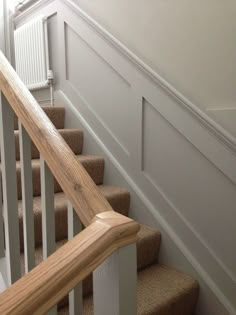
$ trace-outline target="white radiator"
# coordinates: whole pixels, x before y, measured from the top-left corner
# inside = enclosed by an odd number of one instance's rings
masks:
[[[16,30],[14,31],[15,49],[15,53],[16,71],[22,80],[30,90],[42,88],[48,86],[49,55],[48,48],[47,21],[45,17],[40,16],[40,17],[30,22],[25,24]]]

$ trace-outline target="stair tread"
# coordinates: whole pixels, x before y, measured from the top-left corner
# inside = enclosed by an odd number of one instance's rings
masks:
[[[163,265],[157,264],[161,241],[161,235],[159,231],[144,225],[141,225],[137,241],[137,266],[138,272],[137,303],[138,315],[192,315],[197,300],[199,288],[197,282],[188,275]],[[93,155],[85,155],[81,154],[83,145],[83,131],[79,129],[64,129],[65,115],[65,109],[61,107],[44,106],[43,109],[51,120],[96,184],[99,190],[112,206],[114,210],[124,215],[128,215],[130,200],[130,194],[126,189],[119,187],[103,185],[104,167],[104,157]],[[33,189],[34,191],[33,204],[36,246],[35,253],[36,265],[42,261],[42,231],[41,216],[40,161],[36,147],[32,146],[32,157]],[[59,184],[55,181],[55,193],[54,197],[55,203],[55,211],[56,245],[57,249],[67,242],[67,199],[65,195],[61,190]],[[83,281],[84,307],[83,314],[89,315],[93,313],[92,280],[92,276],[90,275]],[[21,199],[20,161],[19,160],[19,133],[17,125],[17,119],[14,120],[16,147],[16,160],[18,195],[18,199]],[[18,209],[20,232],[20,243],[21,249],[23,252],[23,225],[22,200],[18,200]],[[58,314],[69,314],[67,305],[69,299],[66,297],[58,304],[62,307],[66,308],[58,310]],[[22,274],[24,274],[24,254],[22,251],[21,256],[21,266]]]
[[[140,224],[140,231],[138,232],[137,249],[137,266],[138,270],[140,270],[156,262],[158,257],[160,247],[161,239],[160,232],[156,230],[145,225]],[[35,256],[36,264],[39,264],[42,260],[42,249],[43,248],[39,247],[35,249]],[[61,246],[67,242],[67,239],[59,240],[56,244],[57,248],[61,247]],[[24,253],[21,253],[22,265],[22,273],[24,273],[24,265],[23,261]]]
[[[138,273],[137,300],[137,315],[190,315],[192,314],[197,300],[199,288],[197,282],[192,277],[188,275],[163,265],[155,264],[143,270]],[[93,300],[92,295],[84,298],[83,314],[89,315],[93,315]],[[58,311],[58,314],[63,315],[68,314],[68,307],[66,307]]]
[[[55,126],[55,127],[59,129],[63,129],[64,128],[65,114],[65,109],[64,107],[54,106],[43,106],[42,108],[45,112],[49,118]],[[18,130],[18,121],[16,116],[14,114],[14,129],[17,130]]]
[[[82,155],[76,155],[76,158],[80,161],[87,172],[96,184],[99,185],[103,183],[104,169],[104,158],[100,156],[90,155],[84,155],[80,154]],[[40,159],[32,159],[31,162],[32,166],[33,186],[33,195],[38,197],[41,193],[40,176]],[[16,161],[17,184],[18,190],[17,188],[18,194],[18,199],[22,199],[21,186],[21,166],[20,161]],[[57,182],[58,181],[54,181],[54,191],[55,193],[63,191],[62,190],[60,186]]]
[[[104,158],[103,157],[94,155],[87,155],[79,154],[81,155],[76,155],[77,159],[81,162],[85,162],[86,163],[92,161],[102,160],[103,162]],[[32,168],[35,167],[40,167],[40,159],[34,159],[30,160],[32,161]],[[20,169],[20,161],[16,161],[16,168],[19,169]]]
[[[156,262],[158,258],[160,249],[161,241],[161,233],[157,230],[145,225],[141,224],[140,226],[141,226],[140,230],[138,233],[138,241],[137,241],[141,250],[137,252],[137,264],[138,270],[140,270]]]
[[[111,205],[115,211],[127,216],[129,208],[130,202],[130,194],[126,189],[118,187],[113,186],[101,185],[97,185],[98,188]],[[57,241],[67,237],[67,198],[63,192],[54,193],[55,222],[56,234]],[[35,225],[35,243],[36,247],[41,245],[42,236],[41,215],[41,196],[37,196],[33,198],[34,223]],[[18,213],[19,217],[20,239],[20,245],[22,251],[23,249],[23,221],[22,204],[22,200],[18,200]]]
[[[97,186],[106,199],[110,202],[112,206],[115,211],[126,216],[128,215],[128,212],[130,204],[130,194],[128,190],[124,188],[116,186],[108,185],[106,185],[102,184],[104,185],[99,185]],[[116,203],[114,203],[114,198],[116,201]],[[112,203],[113,200],[113,204]]]
[[[81,154],[83,145],[83,131],[79,129],[58,129],[58,131],[64,139],[74,153],[75,154]],[[14,131],[15,137],[16,159],[16,161],[20,161],[19,139],[19,132],[20,131],[16,130]],[[31,147],[31,155],[32,159],[38,159],[39,157],[39,153],[35,145],[32,142]]]
[[[138,234],[137,247],[137,270],[141,270],[150,265],[157,262],[160,246],[161,241],[160,232],[149,227],[141,224],[141,228]],[[84,296],[88,296],[92,291],[92,277],[90,274],[83,282],[83,292]],[[43,248],[39,247],[35,249],[35,260],[37,266],[43,260],[42,255],[42,249]],[[21,268],[22,276],[24,273],[24,253],[21,253]],[[57,249],[66,243],[68,239],[64,239],[57,242],[56,245]],[[67,298],[64,298],[60,304],[63,308],[68,302]]]
[[[115,198],[126,198],[126,209],[121,210],[121,213],[119,210],[119,213],[126,215],[128,214],[128,208],[130,199],[130,195],[128,191],[125,189],[120,187],[114,186],[104,185],[102,184],[97,186],[97,187],[107,200],[112,202]],[[67,200],[68,200],[64,192],[59,192],[54,194],[55,206],[55,210],[57,210],[58,206],[62,207],[67,206]],[[41,212],[41,196],[35,196],[34,198],[33,196],[34,212]],[[23,216],[22,212],[22,200],[18,200],[19,219]],[[115,208],[114,210],[118,212]]]
[[[138,284],[138,309],[142,310],[141,314],[164,314],[179,315],[192,314],[198,295],[198,284],[192,277],[188,275],[163,265],[154,265],[140,272]]]
[[[81,129],[77,128],[66,128],[68,129],[61,128],[57,128],[58,132],[65,134],[68,133],[79,131],[79,132],[83,132]],[[14,130],[14,134],[16,135],[19,134],[19,130]]]

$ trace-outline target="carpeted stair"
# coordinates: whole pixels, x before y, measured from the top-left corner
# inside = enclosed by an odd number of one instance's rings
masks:
[[[147,226],[142,225],[138,235],[137,250],[138,288],[138,314],[143,315],[192,315],[197,301],[199,288],[197,282],[189,276],[163,265],[158,264],[158,257],[161,240],[161,236],[159,232]],[[128,215],[130,200],[129,192],[123,188],[103,185],[104,165],[104,160],[101,156],[82,155],[83,141],[83,132],[78,129],[64,129],[65,109],[60,107],[42,107],[84,167],[97,185],[100,191],[109,202],[114,210],[124,215]],[[41,220],[40,173],[39,153],[34,145],[32,145],[32,160],[33,192],[34,198],[33,203],[33,207],[35,222],[35,231],[36,261],[38,265],[42,260],[42,252],[41,248],[42,242]],[[55,181],[55,218],[57,247],[62,246],[66,242],[67,236],[67,201],[64,194],[61,189],[60,185]],[[17,121],[15,119],[16,166],[17,170],[18,202],[19,214],[21,256],[22,262],[22,275],[24,272],[23,233],[22,203],[21,198],[21,179],[19,145],[19,134]],[[92,275],[83,281],[84,309],[84,315],[93,314],[92,287]],[[68,299],[64,298],[59,305],[58,310],[58,314],[68,314]]]

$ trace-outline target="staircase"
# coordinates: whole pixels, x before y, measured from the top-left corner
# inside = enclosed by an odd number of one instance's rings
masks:
[[[138,299],[138,314],[147,315],[192,315],[197,301],[199,289],[197,282],[188,275],[177,271],[164,265],[158,264],[158,258],[161,242],[161,237],[160,232],[141,224],[141,228],[138,234],[137,249],[138,285],[137,291]],[[65,110],[61,107],[42,107],[46,113],[96,184],[103,195],[108,201],[114,210],[128,217],[130,201],[130,196],[128,190],[118,187],[103,185],[104,166],[104,160],[101,156],[83,155],[83,131],[76,129],[64,129]],[[35,245],[36,249],[35,254],[37,265],[42,261],[42,226],[41,209],[40,166],[39,153],[32,143],[32,165],[33,187],[33,204],[35,231]],[[55,221],[57,248],[67,242],[67,200],[59,184],[55,181],[54,185],[55,199]],[[17,121],[16,118],[14,123],[15,131],[16,158],[18,199],[18,209],[20,232],[21,265],[22,275],[24,274],[24,256],[23,229],[21,183],[21,176],[19,144],[19,134]],[[91,275],[83,281],[83,304],[84,314],[93,314],[92,277]],[[64,298],[58,305],[58,314],[68,314],[68,299]]]

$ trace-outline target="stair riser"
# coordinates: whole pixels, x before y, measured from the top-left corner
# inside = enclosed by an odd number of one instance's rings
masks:
[[[65,114],[65,109],[61,107],[42,107],[42,108],[49,118],[54,125],[57,129],[62,129],[64,128]],[[14,116],[14,129],[17,130],[18,130],[18,120],[16,116]]]
[[[138,234],[137,247],[137,269],[139,272],[137,288],[137,306],[138,310],[137,315],[188,315],[192,314],[196,304],[199,290],[198,285],[192,283],[183,276],[177,275],[178,272],[172,271],[168,268],[164,268],[157,264],[160,249],[161,239],[160,233],[142,225]],[[63,193],[57,193],[62,191],[60,185],[55,181],[54,185],[55,197],[55,221],[57,248],[63,245],[67,240],[67,201]],[[128,215],[130,200],[130,195],[124,189],[123,191],[113,187],[99,186],[101,192],[111,205],[114,210],[124,215]],[[81,156],[81,162],[84,167],[97,185],[103,183],[104,167],[104,160],[96,157]],[[36,197],[34,200],[34,218],[36,257],[36,263],[39,264],[42,260],[42,249],[38,248],[42,246],[42,220],[40,198]],[[76,155],[81,154],[83,143],[83,133],[78,131],[77,132],[61,130],[61,134],[72,150]],[[35,146],[32,144],[33,173],[33,196],[40,196],[41,192],[40,185],[40,171],[39,158],[39,154]],[[85,301],[89,301],[90,305],[86,313],[86,302],[85,303],[85,313],[93,314],[93,306],[91,294],[93,290],[93,278],[91,273],[83,282],[83,296],[86,297]],[[65,114],[64,109],[56,109],[51,108],[46,110],[49,117],[57,128],[64,128],[64,122]],[[20,243],[21,252],[24,252],[23,233],[22,202],[18,201],[19,213]],[[17,173],[18,199],[21,200],[21,176],[18,162]],[[19,146],[19,133],[15,130],[16,160],[19,161],[20,157]],[[59,309],[68,306],[68,295],[58,304]],[[21,266],[23,275],[24,271],[23,254],[21,256],[22,261]],[[16,119],[15,121],[15,129],[18,129]]]
[[[56,242],[67,239],[67,200],[65,199],[59,202],[55,198],[55,205],[56,207],[55,214]],[[35,240],[35,246],[39,248],[42,244],[42,225],[41,206],[42,205],[38,204],[35,210],[34,215]],[[120,202],[115,198],[108,198],[108,202],[110,203],[112,207],[115,211],[127,216],[129,208],[129,198],[127,198],[127,195],[122,196],[124,197],[120,196]],[[20,246],[22,252],[23,250],[23,225],[22,210],[20,210],[19,222],[20,234]],[[122,208],[121,210],[120,204],[122,204]]]
[[[74,130],[70,131],[64,130],[59,130],[59,132],[71,149],[74,153],[74,154],[78,155],[82,153],[83,141],[83,132],[79,130]],[[20,159],[19,139],[19,132],[15,130],[15,145],[16,157],[16,161],[19,161]],[[39,152],[36,147],[32,142],[31,145],[31,158],[34,159],[39,159],[40,155],[39,156]],[[1,158],[0,156],[0,160],[1,162]]]
[[[71,149],[74,153],[74,154],[78,155],[82,153],[83,141],[83,135],[82,131],[76,130],[70,132],[63,130],[59,130],[59,132]],[[16,161],[19,161],[20,159],[19,140],[19,133],[17,132],[15,132],[15,139],[16,157]],[[31,158],[33,159],[37,159],[40,157],[39,152],[34,144],[32,142],[31,147]]]
[[[161,241],[160,239],[160,235],[156,235],[151,239],[144,239],[142,238],[137,241],[137,269],[140,270],[157,262],[159,254]],[[93,281],[91,273],[83,282],[83,297],[87,296],[92,293],[93,289]],[[69,304],[68,303],[68,296],[67,296],[59,303],[58,308],[62,308]]]
[[[139,306],[138,309],[137,315],[193,315],[196,307],[197,302],[199,294],[199,289],[197,286],[194,288],[186,290],[185,294],[181,291],[182,296],[175,297],[166,304],[161,306],[156,309],[147,310],[141,311]],[[93,289],[92,279],[92,275],[91,275],[83,281],[83,297],[87,299],[85,306],[85,311],[89,305],[86,303],[90,303],[89,310],[86,311],[85,314],[94,314],[93,299],[90,294],[92,293]],[[59,310],[58,314],[69,315],[69,310],[64,309],[68,306],[69,302],[68,296],[65,296],[58,304],[58,310]],[[149,300],[148,290],[145,296],[140,297]],[[138,293],[138,298],[140,298],[139,295]],[[161,291],[161,285],[160,288]]]
[[[86,162],[88,161],[83,161],[81,162],[84,167],[88,173],[97,185],[101,184],[103,183],[104,169],[104,160],[102,159],[98,159],[100,160]],[[33,167],[32,171],[33,191],[33,196],[39,196],[41,195],[40,174],[40,167],[41,166],[37,165]],[[17,170],[17,180],[18,200],[22,199],[21,180],[21,172],[19,168]],[[54,192],[61,192],[62,190],[60,186],[56,180],[54,182]]]
[[[146,255],[146,247],[149,247],[149,251],[153,250],[153,252],[151,256],[150,254],[148,261],[145,259],[142,261],[138,262],[137,269],[140,270],[146,267],[155,263],[158,259],[159,252],[160,246],[160,239],[158,235],[156,235],[156,240],[154,249],[153,247],[153,242],[151,241],[146,240],[145,244],[144,248],[144,243],[139,239],[137,242],[137,257],[142,257]],[[86,296],[92,293],[93,284],[92,283],[92,275],[90,274],[83,282],[83,295]],[[68,304],[68,297],[65,297],[59,304],[59,308],[63,307]],[[64,219],[66,218],[62,218],[60,219]],[[41,259],[39,260],[42,260],[42,256]]]

